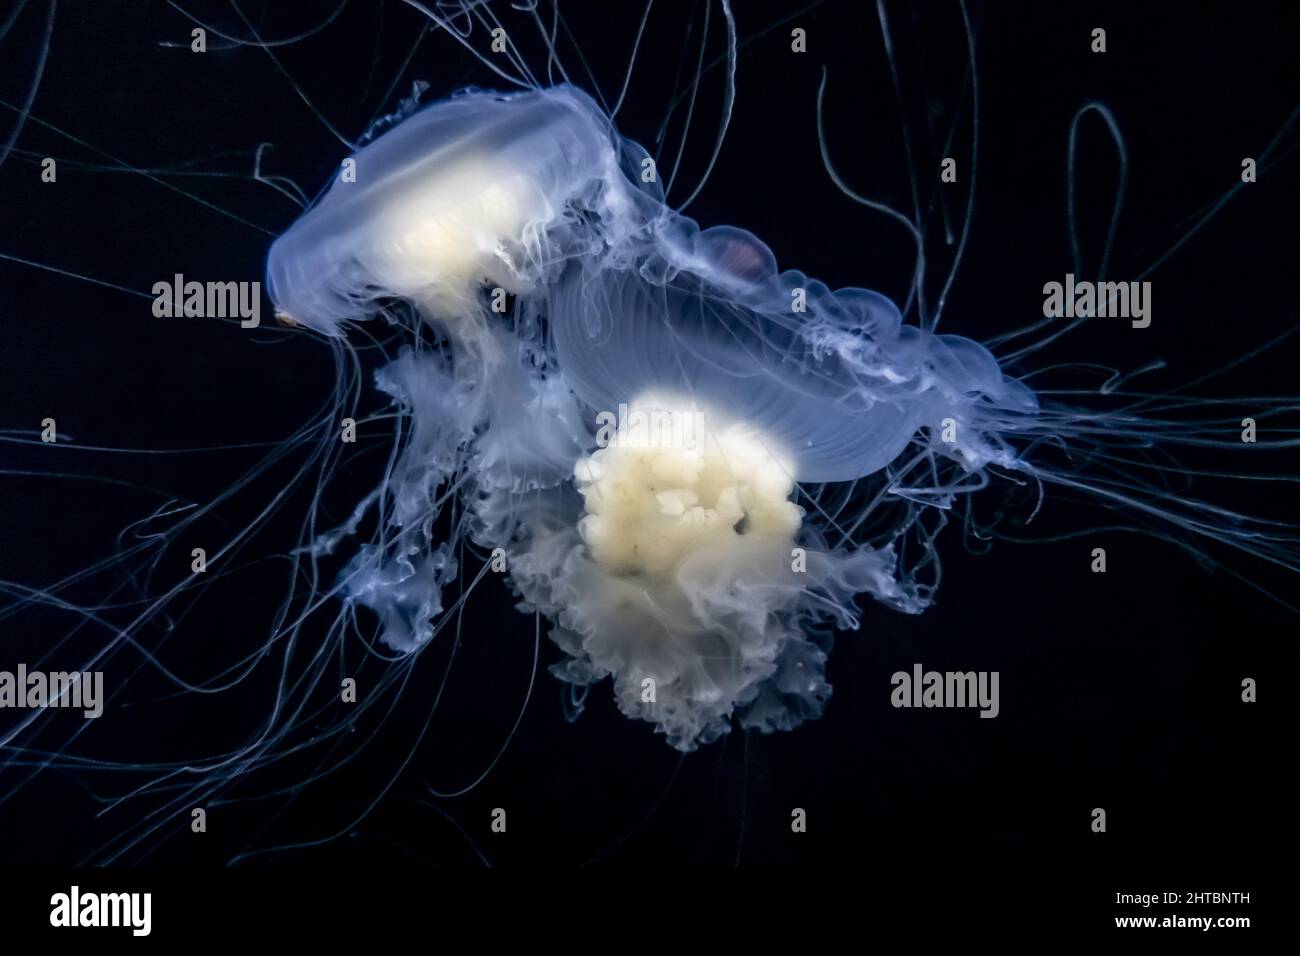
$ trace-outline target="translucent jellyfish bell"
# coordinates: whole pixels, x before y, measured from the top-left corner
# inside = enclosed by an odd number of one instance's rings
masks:
[[[326,334],[339,334],[340,323],[368,316],[380,298],[403,297],[445,314],[465,310],[484,281],[516,293],[532,290],[541,276],[544,230],[561,222],[570,204],[598,201],[616,209],[626,198],[611,187],[617,162],[609,128],[587,96],[570,87],[547,91],[508,95],[467,93],[416,112],[353,156],[319,203],[273,244],[268,260],[267,289],[281,313]]]
[[[918,612],[928,599],[899,568],[894,544],[857,545],[849,533],[828,546],[820,520],[795,502],[796,482],[848,482],[889,467],[907,446],[945,423],[953,438],[941,452],[971,470],[1014,459],[999,434],[1034,412],[1037,402],[975,342],[907,327],[890,299],[865,289],[832,290],[798,272],[778,272],[772,252],[752,234],[730,226],[706,229],[667,206],[646,151],[621,137],[590,98],[569,86],[510,95],[469,92],[417,112],[359,151],[328,191],[270,250],[267,287],[280,312],[329,336],[397,297],[440,332],[447,348],[409,350],[378,374],[378,383],[413,421],[402,454],[377,495],[387,530],[347,565],[342,592],[379,615],[386,644],[411,651],[434,637],[463,537],[505,556],[521,609],[547,617],[552,638],[570,657],[552,672],[579,686],[610,677],[621,710],[652,722],[681,750],[713,740],[733,725],[784,730],[820,713],[830,690],[823,677],[828,624],[857,627],[855,595],[865,592],[898,609]],[[434,532],[451,488],[473,520]],[[664,433],[643,441],[634,434],[635,421],[658,420]],[[490,304],[501,289],[516,296],[508,316]],[[898,535],[915,521],[910,513],[899,519]]]
[[[665,206],[656,179],[643,176],[645,152],[619,136],[591,99],[570,86],[511,95],[469,93],[423,109],[357,153],[354,182],[339,177],[321,201],[271,247],[267,289],[280,312],[319,331],[337,335],[342,322],[368,316],[380,298],[410,299],[438,322],[478,319],[478,291],[485,283],[531,299],[548,320],[556,357],[569,387],[591,409],[611,409],[648,390],[675,391],[762,428],[794,463],[797,479],[814,482],[849,480],[879,470],[899,455],[920,426],[953,406],[981,402],[1007,410],[1032,411],[1032,394],[1006,379],[983,347],[959,336],[933,336],[903,325],[892,301],[867,289],[831,290],[797,272],[778,273],[772,252],[752,234],[729,226],[705,230]]]

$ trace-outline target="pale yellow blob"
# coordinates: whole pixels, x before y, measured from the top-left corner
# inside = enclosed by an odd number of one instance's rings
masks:
[[[511,291],[518,291],[508,269],[502,269],[501,243],[521,238],[530,223],[546,222],[551,216],[549,204],[534,183],[489,156],[464,157],[439,169],[439,176],[425,178],[417,189],[407,189],[393,196],[378,216],[377,234],[387,238],[373,263],[378,282],[387,288],[412,292],[431,285],[460,292],[487,278]]]
[[[791,542],[804,514],[790,499],[796,481],[788,459],[753,427],[703,410],[690,401],[661,396],[643,396],[619,410],[617,428],[605,429],[606,446],[578,462],[574,473],[587,510],[578,527],[594,562],[613,575],[643,575],[659,580],[670,578],[685,558],[702,548],[746,537]]]

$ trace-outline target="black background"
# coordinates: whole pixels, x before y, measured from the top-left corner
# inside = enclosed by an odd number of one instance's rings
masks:
[[[340,837],[249,857],[252,862],[840,862],[874,871],[908,863],[975,871],[994,862],[1053,864],[1207,863],[1236,874],[1278,851],[1290,833],[1277,811],[1284,757],[1275,732],[1288,700],[1296,617],[1247,582],[1293,598],[1294,578],[1239,555],[1220,555],[1239,576],[1207,569],[1167,542],[1108,529],[1053,542],[1053,535],[1115,524],[1112,514],[1051,498],[1035,523],[978,555],[953,527],[940,542],[945,574],[935,607],[914,619],[868,604],[860,633],[838,634],[828,673],[836,692],[823,719],[786,735],[730,737],[683,759],[645,726],[622,718],[600,685],[577,724],[563,721],[560,685],[542,669],[517,735],[487,781],[463,797],[437,801],[424,789],[459,790],[489,764],[516,719],[533,664],[533,627],[494,580],[474,594],[443,702],[405,771],[374,809],[365,810],[411,750],[448,662],[445,644],[421,655],[389,721],[355,730],[368,744],[349,767],[283,801],[245,799],[301,780],[302,765],[286,764],[234,790],[241,799],[210,809],[208,834],[190,834],[187,815],[170,819],[118,861],[226,863],[242,851]],[[250,176],[256,145],[271,142],[263,171],[290,177],[313,195],[347,152],[296,94],[284,72],[345,136],[355,137],[423,78],[433,99],[461,86],[499,83],[444,33],[430,33],[386,97],[420,29],[420,16],[400,3],[352,3],[323,31],[268,53],[252,47],[189,52],[190,21],[165,3],[63,4],[33,116],[0,174],[0,251],[144,292],[177,271],[196,279],[259,279],[268,243],[292,221],[296,208]],[[1071,271],[1065,200],[1067,131],[1079,107],[1095,98],[1114,109],[1131,163],[1112,276],[1135,278],[1238,181],[1243,156],[1258,156],[1300,102],[1295,4],[1013,4],[975,5],[979,107],[978,179],[970,244],[944,315],[943,328],[984,340],[1041,316],[1042,285]],[[961,182],[941,201],[958,229],[970,171],[970,99],[959,100],[967,58],[959,6],[947,3],[887,4],[914,153],[909,166],[874,4],[834,0],[816,8],[735,0],[741,48],[735,114],[716,169],[689,213],[703,224],[742,225],[770,243],[781,266],[903,297],[914,251],[904,230],[839,194],[820,164],[814,106],[825,65],[827,141],[838,169],[859,192],[908,211],[914,175],[927,201],[950,120]],[[0,426],[29,433],[49,414],[79,443],[110,448],[177,448],[279,442],[323,406],[335,377],[327,348],[303,334],[151,316],[149,299],[0,260]],[[1168,367],[1138,381],[1152,391],[1177,388],[1295,325],[1300,179],[1292,130],[1250,184],[1153,276],[1153,326],[1094,322],[1034,359],[1034,364],[1097,362],[1129,370],[1161,357]],[[113,554],[115,534],[163,500],[152,492],[85,479],[110,478],[203,502],[256,464],[266,448],[139,456],[8,444],[2,477],[0,579],[40,585]],[[116,769],[30,774],[13,751],[0,781],[0,861],[68,864],[91,858],[157,804],[147,797],[109,810],[104,800],[145,779]],[[153,700],[170,686],[145,669],[126,693],[138,705],[105,715],[84,737],[85,752],[108,760],[183,759],[231,747],[266,713],[273,675],[261,672],[221,698]],[[197,680],[261,643],[287,583],[274,555],[293,544],[309,502],[296,492],[244,558],[255,562],[211,585],[163,645],[169,666]],[[647,147],[694,66],[703,6],[665,2],[653,11],[618,126]],[[889,676],[920,661],[929,669],[1000,671],[1001,716],[981,721],[974,711],[892,709]],[[595,1],[564,4],[567,25],[607,98],[616,98],[643,6]],[[1116,180],[1115,150],[1094,115],[1080,124],[1079,223],[1086,264],[1095,269]],[[46,7],[34,2],[0,44],[0,100],[19,105],[30,85]],[[1205,386],[1212,394],[1281,396],[1295,391],[1293,341]],[[31,659],[76,621],[42,608],[0,619],[0,666]],[[724,70],[706,74],[674,199],[680,202],[699,179],[716,135]],[[328,518],[339,521],[379,474],[389,433],[376,424],[327,497]],[[1206,497],[1284,519],[1295,517],[1291,484],[1206,483]],[[265,38],[290,37],[325,19],[334,3],[257,4],[240,4]],[[301,462],[291,456],[221,510],[217,535],[249,520]],[[1295,459],[1248,449],[1197,455],[1199,466],[1263,474],[1295,473]],[[112,162],[205,174],[159,177],[266,230],[227,217],[141,174],[79,166]],[[180,6],[227,33],[247,30],[229,4],[183,0]],[[952,258],[936,210],[929,249],[932,298]],[[546,58],[523,18],[501,13],[539,75]],[[995,486],[980,507],[1025,517],[1029,508]],[[714,8],[706,64],[724,53],[721,15]],[[590,88],[572,41],[560,53],[575,82]],[[189,540],[170,550],[171,581],[188,566]],[[39,182],[42,156],[60,159],[58,184]],[[790,53],[790,27],[808,29],[808,54]],[[1108,549],[1108,574],[1089,573],[1090,550]],[[491,808],[508,809],[508,834],[489,832]],[[1240,702],[1243,677],[1260,681],[1260,703]],[[1094,26],[1108,29],[1108,53],[1088,52]],[[71,641],[83,653],[105,638],[89,628]],[[791,808],[808,811],[808,833],[790,833]],[[1108,833],[1090,832],[1092,807],[1108,810]],[[664,155],[674,155],[683,115],[676,112]],[[542,637],[542,665],[560,656]],[[16,117],[0,108],[0,134]],[[140,664],[126,649],[121,673]]]

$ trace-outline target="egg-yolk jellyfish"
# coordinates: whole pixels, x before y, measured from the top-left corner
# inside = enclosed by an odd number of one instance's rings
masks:
[[[225,753],[169,763],[134,757],[146,782],[125,797],[161,796],[163,804],[113,845],[106,858],[170,826],[232,783],[274,763],[327,750],[289,796],[349,761],[342,732],[404,694],[433,713],[442,688],[411,687],[409,663],[449,644],[470,591],[499,572],[534,626],[565,654],[551,671],[569,687],[573,714],[593,688],[685,752],[735,728],[782,731],[821,714],[831,690],[825,675],[833,632],[856,630],[872,599],[907,614],[923,610],[936,596],[943,526],[960,522],[948,540],[988,534],[971,512],[980,490],[997,480],[1031,497],[1078,493],[1194,550],[1214,541],[1294,569],[1295,529],[1195,501],[1147,456],[1167,446],[1231,447],[1244,411],[1290,439],[1273,418],[1291,399],[1209,405],[1180,394],[1132,396],[1118,380],[1073,400],[1042,388],[1029,360],[1037,346],[1074,326],[1048,321],[982,344],[938,329],[935,313],[863,288],[831,289],[800,272],[780,271],[763,238],[730,226],[701,227],[665,196],[664,171],[616,127],[611,110],[569,82],[522,82],[525,92],[467,91],[420,109],[404,109],[335,157],[351,161],[296,223],[278,222],[265,285],[291,337],[325,337],[338,379],[323,412],[283,446],[313,448],[306,484],[315,487],[293,557],[294,589],[259,651],[202,682],[171,671],[158,646],[137,646],[144,623],[165,620],[207,583],[165,584],[164,561],[139,542],[183,543],[195,525],[188,512],[160,510],[135,527],[130,553],[147,555],[137,611],[84,666],[91,670],[110,652],[137,653],[190,697],[240,690],[265,663],[279,672],[263,722]],[[374,380],[393,403],[398,432],[381,480],[343,522],[327,521],[319,499],[347,456],[337,430],[363,388],[357,353],[385,332],[407,343]],[[78,756],[74,740],[33,743],[34,713],[1,736],[11,767],[93,773],[105,764]],[[319,702],[356,671],[341,661],[359,633],[368,656],[392,665],[352,712]],[[72,601],[54,587],[9,594],[79,615],[89,631],[114,608]],[[257,532],[261,512],[208,559],[217,568]],[[302,624],[309,612],[333,621],[319,641]],[[734,35],[720,65],[735,75]],[[465,22],[491,8],[465,4]],[[288,496],[278,491],[264,502],[268,513]]]
[[[818,715],[829,692],[818,634],[825,625],[856,628],[858,593],[912,613],[926,606],[926,590],[901,563],[901,537],[916,519],[905,515],[878,545],[850,543],[850,530],[792,501],[796,484],[845,484],[888,470],[892,490],[943,459],[961,468],[968,489],[989,465],[1019,466],[1004,436],[1029,430],[1038,404],[1030,390],[1003,376],[991,355],[974,341],[904,326],[892,301],[866,289],[831,290],[797,272],[778,273],[771,251],[753,235],[727,226],[705,229],[665,206],[644,150],[620,137],[592,100],[571,86],[510,95],[474,91],[423,109],[355,155],[356,180],[340,181],[271,248],[266,288],[286,320],[337,336],[344,322],[373,315],[382,301],[399,297],[442,334],[441,349],[408,352],[379,373],[379,384],[411,419],[409,438],[372,505],[385,509],[385,534],[358,554],[344,575],[347,598],[379,614],[389,646],[408,652],[430,639],[461,534],[501,558],[526,610],[537,610],[551,622],[550,636],[570,657],[553,672],[580,686],[610,677],[622,712],[651,721],[678,748],[691,749],[739,726],[778,731]],[[433,529],[449,487],[466,501],[466,521],[441,541]],[[959,487],[920,481],[908,493],[947,505]],[[514,300],[507,314],[492,310],[508,293]]]
[[[825,635],[830,628],[857,629],[859,594],[910,614],[925,609],[933,591],[934,532],[958,497],[980,489],[995,471],[1041,485],[1083,488],[1181,528],[1292,564],[1295,538],[1204,505],[1126,488],[1123,476],[1093,485],[1034,461],[1034,444],[1176,439],[1158,419],[1045,406],[975,341],[905,323],[891,299],[864,288],[832,290],[799,272],[778,270],[770,249],[749,232],[726,226],[705,228],[667,206],[647,152],[619,135],[595,101],[570,85],[511,94],[471,91],[418,111],[354,155],[351,170],[270,248],[267,291],[284,320],[339,337],[349,322],[392,312],[384,304],[397,299],[437,332],[437,348],[409,350],[378,373],[378,383],[409,421],[409,434],[379,490],[363,506],[383,510],[382,531],[351,561],[341,581],[344,598],[379,615],[384,643],[406,653],[431,640],[464,539],[499,560],[526,611],[541,613],[567,659],[551,671],[581,688],[609,677],[621,712],[650,722],[683,751],[713,741],[730,729],[787,730],[820,714],[827,698]],[[452,495],[463,501],[463,518],[448,532],[437,520]],[[846,489],[873,478],[872,496],[846,505]],[[333,548],[347,528],[322,537],[317,548]]]

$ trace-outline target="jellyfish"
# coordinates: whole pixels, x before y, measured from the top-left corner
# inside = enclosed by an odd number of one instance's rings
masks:
[[[343,599],[377,614],[387,646],[408,653],[431,639],[461,539],[501,559],[522,611],[542,616],[565,659],[550,670],[581,689],[608,678],[621,713],[651,723],[675,749],[692,750],[738,727],[762,731],[789,730],[821,713],[831,692],[825,673],[830,631],[858,629],[860,594],[907,614],[922,611],[933,590],[918,572],[933,562],[933,538],[921,517],[986,484],[991,470],[1069,482],[1033,464],[1022,448],[1044,437],[1078,434],[1083,422],[1058,409],[1043,410],[1031,387],[1006,374],[986,348],[968,338],[906,323],[889,297],[865,288],[832,289],[796,270],[779,270],[771,250],[754,234],[728,225],[705,227],[667,205],[647,151],[621,135],[593,99],[570,84],[512,93],[471,90],[421,109],[361,149],[320,200],[270,246],[266,286],[279,315],[326,336],[345,336],[349,324],[382,315],[395,322],[395,301],[433,333],[434,346],[412,346],[376,374],[376,382],[409,421],[409,437],[371,505],[382,510],[383,533],[349,563],[340,580]],[[882,478],[874,500],[831,514],[835,490]],[[460,497],[464,517],[449,528],[439,518],[450,497]]]
[[[872,605],[919,615],[939,599],[943,532],[966,543],[1013,536],[978,513],[981,492],[999,484],[1035,515],[1051,496],[1079,497],[1213,565],[1221,548],[1294,571],[1300,568],[1296,526],[1193,498],[1170,450],[1229,448],[1246,412],[1269,424],[1271,449],[1293,447],[1292,398],[1191,398],[1189,385],[1162,394],[1127,390],[1128,374],[1109,375],[1102,387],[1058,388],[1027,360],[1082,323],[1044,318],[980,342],[938,322],[965,243],[970,211],[939,303],[925,303],[922,228],[896,214],[917,244],[906,298],[855,286],[834,287],[782,264],[760,234],[727,224],[696,221],[663,176],[653,152],[620,130],[618,110],[558,57],[557,27],[542,20],[546,5],[516,4],[517,21],[542,25],[545,78],[513,44],[498,58],[474,54],[504,82],[497,89],[440,87],[443,98],[425,103],[423,85],[352,143],[326,120],[347,158],[313,200],[287,177],[266,173],[267,144],[257,146],[253,180],[299,205],[268,237],[263,286],[282,325],[258,331],[279,341],[325,343],[335,377],[319,410],[212,501],[191,504],[170,498],[122,532],[117,553],[85,571],[42,587],[0,582],[9,601],[0,615],[35,610],[74,616],[75,626],[51,648],[93,670],[115,655],[192,706],[272,675],[265,714],[245,707],[215,752],[154,755],[131,741],[85,757],[92,732],[81,726],[64,735],[45,713],[23,713],[0,737],[17,783],[0,803],[45,769],[140,777],[107,809],[142,797],[155,805],[103,849],[111,861],[246,783],[257,799],[302,800],[309,784],[360,760],[357,728],[379,737],[403,695],[418,696],[418,744],[443,696],[414,677],[418,661],[459,646],[460,616],[477,587],[498,574],[534,635],[534,678],[543,634],[568,718],[576,721],[590,695],[604,693],[649,741],[653,732],[683,755],[740,732],[788,732],[823,715],[832,694],[828,671],[835,637],[870,640]],[[267,632],[256,629],[252,651],[199,650],[198,676],[169,659],[185,618],[216,577],[273,561],[289,570],[284,598]],[[347,499],[341,514],[326,500],[349,457],[337,436],[339,417],[357,414],[363,360],[379,355],[369,389],[389,404],[379,479]],[[176,577],[173,551],[188,549],[202,524],[240,495],[257,499],[270,469],[300,453],[304,463],[208,551],[214,573]],[[722,11],[728,50],[705,66],[703,39],[693,86],[676,91],[669,117],[688,100],[686,129],[702,77],[723,65],[723,116],[701,190],[727,134],[739,43],[730,2],[701,5]],[[496,11],[478,2],[406,6],[472,52]],[[293,80],[276,51],[329,27],[344,6],[306,32],[220,34],[225,51],[248,46]],[[838,175],[821,127],[825,71],[816,102],[819,148],[829,180],[850,200],[890,215]],[[384,742],[399,764],[351,820],[364,818],[414,758],[397,734]],[[103,167],[172,186],[189,165],[143,169],[100,154]],[[297,547],[250,557],[272,517],[291,525]],[[1099,104],[1085,106],[1071,124],[1069,166],[1085,115],[1103,121],[1124,158],[1114,118]],[[338,700],[335,677],[380,673],[360,698]],[[978,114],[974,38],[964,3],[957,6],[970,52],[971,116]],[[460,796],[482,783],[497,761],[454,791],[428,786],[434,798]],[[19,127],[49,131],[25,96]],[[1108,278],[1114,219],[1096,276]],[[0,252],[7,265],[46,268],[40,261]],[[209,202],[206,211],[262,228]]]

